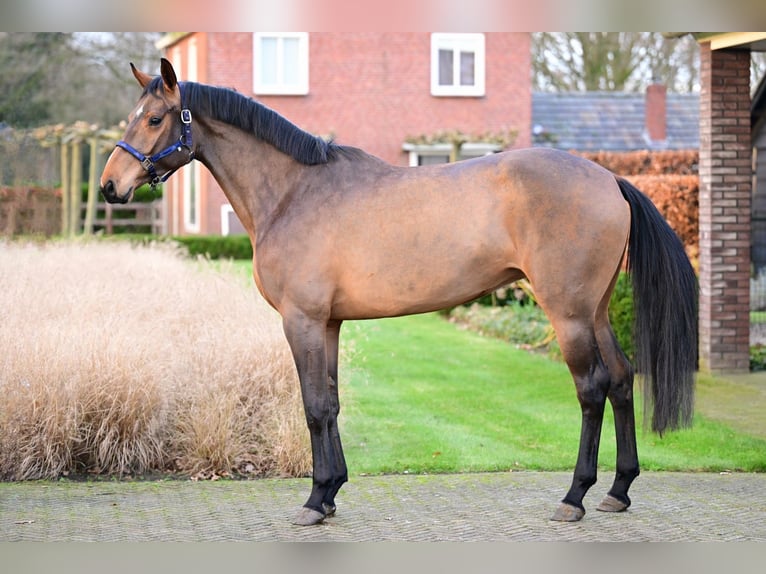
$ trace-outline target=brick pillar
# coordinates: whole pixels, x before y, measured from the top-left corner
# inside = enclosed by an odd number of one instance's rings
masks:
[[[700,259],[700,367],[713,372],[743,372],[749,370],[749,302],[752,153],[750,123],[750,50],[710,50],[710,43],[701,43],[701,72],[699,196]]]

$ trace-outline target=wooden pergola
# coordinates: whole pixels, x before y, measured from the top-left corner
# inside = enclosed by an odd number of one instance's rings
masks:
[[[124,126],[105,128],[80,121],[68,126],[61,124],[39,127],[31,131],[32,136],[44,147],[57,147],[60,152],[62,196],[62,209],[61,232],[64,236],[75,235],[81,231],[92,233],[98,193],[99,158],[102,153],[112,149],[121,136]],[[88,145],[90,153],[90,171],[88,179],[88,193],[85,220],[80,231],[81,193],[80,189],[83,181],[82,166],[82,155],[83,145]]]

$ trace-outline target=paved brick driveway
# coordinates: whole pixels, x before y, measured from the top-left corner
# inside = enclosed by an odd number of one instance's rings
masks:
[[[294,527],[289,520],[308,494],[310,479],[201,482],[179,481],[135,482],[0,483],[0,541],[499,541],[766,541],[766,474],[642,473],[631,490],[633,505],[628,512],[616,515],[597,512],[595,507],[608,486],[610,477],[604,475],[585,500],[588,512],[581,523],[563,524],[547,520],[570,483],[570,473],[522,472],[456,475],[353,477],[338,497],[338,514],[317,527]]]

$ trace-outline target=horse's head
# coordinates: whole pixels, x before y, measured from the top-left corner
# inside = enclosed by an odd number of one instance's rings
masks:
[[[194,156],[191,127],[191,112],[183,107],[181,85],[170,62],[163,58],[161,62],[161,76],[154,78],[140,71],[131,63],[132,72],[144,91],[128,119],[128,125],[122,139],[110,156],[104,168],[100,182],[100,190],[107,202],[114,203],[125,203],[130,200],[135,189],[146,183],[154,185],[164,181],[176,170],[191,161]]]

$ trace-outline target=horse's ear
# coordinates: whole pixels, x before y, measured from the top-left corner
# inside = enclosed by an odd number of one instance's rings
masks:
[[[130,66],[133,74],[142,88],[145,88],[147,84],[151,81],[152,77],[145,73],[137,69],[131,61]]]
[[[165,88],[168,93],[172,93],[175,89],[177,84],[177,78],[173,67],[169,60],[162,58],[161,61],[161,74]]]

